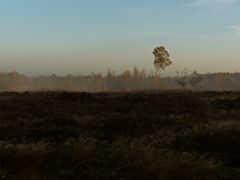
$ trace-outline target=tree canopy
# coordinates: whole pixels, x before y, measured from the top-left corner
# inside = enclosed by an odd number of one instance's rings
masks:
[[[173,61],[171,61],[169,52],[167,51],[165,47],[161,46],[160,47],[156,47],[153,51],[154,59],[154,65],[156,69],[156,73],[157,73],[161,70],[167,69],[165,68],[173,63],[171,62]]]

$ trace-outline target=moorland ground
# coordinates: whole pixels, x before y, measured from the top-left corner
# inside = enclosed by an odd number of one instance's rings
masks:
[[[168,92],[146,91],[147,92],[113,93],[79,93],[57,92],[13,93],[0,93],[0,179],[108,179],[154,179],[169,180],[176,179],[195,180],[210,179],[240,179],[240,93],[236,92]]]

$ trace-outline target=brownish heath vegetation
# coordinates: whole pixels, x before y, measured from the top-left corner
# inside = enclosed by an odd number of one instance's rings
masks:
[[[147,91],[143,92],[119,93],[77,93],[55,92],[17,93],[0,93],[0,179],[9,179],[13,180],[24,179],[54,179],[72,179],[103,179],[156,180],[169,180],[182,179],[186,180],[221,179],[240,179],[240,93],[228,92],[180,92],[176,91],[168,92]]]

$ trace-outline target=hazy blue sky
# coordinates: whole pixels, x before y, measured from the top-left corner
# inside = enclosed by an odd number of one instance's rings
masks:
[[[131,69],[134,65],[149,70],[153,69],[152,49],[159,45],[165,45],[172,56],[175,65],[168,69],[166,74],[172,74],[177,70],[185,67],[202,72],[231,71],[240,71],[240,0],[0,0],[0,71],[11,71],[15,70],[22,73],[35,75],[49,73],[64,74],[73,73],[71,74],[98,72],[106,72],[109,67],[121,73],[124,69]]]

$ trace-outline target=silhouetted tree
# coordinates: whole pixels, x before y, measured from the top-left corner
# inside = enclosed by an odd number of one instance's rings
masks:
[[[140,77],[143,79],[147,78],[146,77],[146,70],[143,68],[140,73]]]
[[[170,58],[170,54],[168,52],[165,48],[166,47],[161,46],[159,47],[158,47],[153,50],[154,60],[154,65],[156,69],[155,75],[156,74],[162,69],[162,70],[166,69],[166,67],[172,64],[172,62]]]
[[[181,72],[177,71],[176,73],[177,73],[176,79],[176,83],[184,89],[186,86],[188,82],[189,78],[189,72],[187,68],[184,68]]]
[[[133,70],[133,76],[134,78],[138,78],[139,75],[139,71],[137,67],[135,66]]]
[[[139,71],[137,67],[135,66],[132,73],[133,75],[133,79],[132,84],[134,89],[138,89],[139,81]]]
[[[132,78],[131,77],[131,71],[127,70],[125,71],[124,71],[122,75],[123,79],[123,80],[128,79]]]
[[[203,77],[203,76],[196,71],[195,71],[190,75],[189,80],[190,83],[194,89],[197,89],[198,86],[201,81],[202,81]]]

